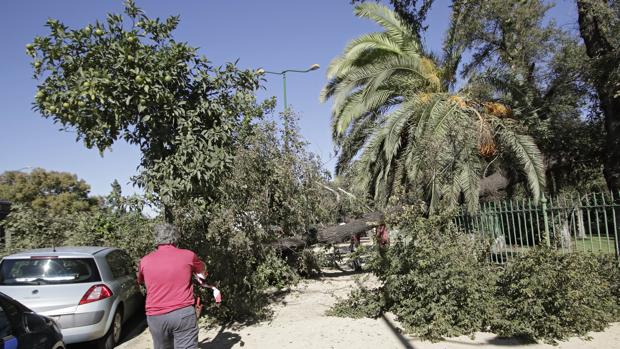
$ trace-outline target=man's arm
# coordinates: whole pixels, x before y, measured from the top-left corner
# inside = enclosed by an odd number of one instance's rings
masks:
[[[193,256],[192,265],[192,273],[198,274],[202,273],[206,276],[207,275],[205,263],[199,259],[197,255],[194,252]]]

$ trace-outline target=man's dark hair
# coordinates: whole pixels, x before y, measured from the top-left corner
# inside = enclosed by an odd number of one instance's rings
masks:
[[[177,227],[173,225],[168,223],[164,223],[158,224],[154,227],[154,238],[156,245],[169,244],[176,244],[178,239],[178,232]]]

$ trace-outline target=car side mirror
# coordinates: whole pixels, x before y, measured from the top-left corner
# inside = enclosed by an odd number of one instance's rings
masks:
[[[39,332],[45,329],[46,327],[46,323],[44,319],[40,316],[36,314],[32,313],[25,313],[25,320],[26,326],[30,333],[31,332]]]

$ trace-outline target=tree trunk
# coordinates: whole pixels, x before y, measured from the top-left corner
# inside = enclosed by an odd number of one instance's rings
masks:
[[[332,226],[318,231],[318,235],[317,238],[319,242],[332,243],[338,243],[350,239],[353,235],[367,231],[378,226],[384,222],[384,215],[380,212],[373,212],[364,215],[362,218],[349,221],[345,224]]]
[[[374,228],[384,223],[384,214],[381,212],[371,212],[358,219],[351,220],[346,223],[327,227],[318,231],[316,238],[311,241],[302,237],[291,237],[283,238],[272,244],[281,250],[292,249],[297,249],[317,243],[330,243],[332,244],[347,241],[355,234],[364,232]]]
[[[605,115],[605,126],[607,133],[605,146],[606,150],[604,168],[604,175],[609,189],[617,194],[620,189],[620,98],[613,98],[613,92],[610,92],[605,98],[601,98],[601,102]]]
[[[606,135],[605,151],[604,174],[609,189],[617,193],[620,188],[620,98],[614,98],[616,88],[612,73],[620,62],[617,49],[613,47],[606,35],[608,31],[604,31],[603,27],[610,24],[601,17],[601,9],[610,9],[607,0],[577,0],[580,33],[585,43],[587,54],[591,59],[594,67],[594,84],[600,101],[600,105],[604,115]]]
[[[173,213],[172,208],[170,205],[164,204],[164,221],[167,223],[173,224],[174,222],[174,217]]]
[[[581,239],[585,239],[586,237],[586,233],[584,219],[584,213],[583,209],[579,208],[576,212],[577,221],[576,224],[577,237]]]

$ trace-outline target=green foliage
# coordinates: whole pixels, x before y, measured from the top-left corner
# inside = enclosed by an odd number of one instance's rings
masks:
[[[180,246],[193,250],[206,261],[209,268],[209,281],[218,285],[224,294],[224,304],[210,311],[217,319],[234,320],[257,318],[266,315],[267,291],[271,286],[280,287],[295,280],[294,271],[280,259],[273,245],[280,237],[305,234],[310,226],[332,215],[321,203],[326,176],[316,158],[305,151],[294,130],[280,137],[272,124],[256,123],[273,105],[273,100],[258,104],[255,97],[261,78],[252,70],[239,70],[233,63],[216,68],[192,46],[173,39],[172,34],[179,22],[179,17],[149,18],[131,0],[127,0],[124,15],[109,14],[104,22],[97,22],[80,29],[71,29],[54,19],[48,21],[49,35],[36,38],[27,51],[34,59],[34,77],[41,80],[33,105],[46,117],[74,131],[87,147],[97,147],[102,153],[120,138],[141,148],[140,174],[133,181],[145,189],[150,201],[162,208],[166,220],[174,220],[184,234]],[[140,208],[140,203],[124,200],[116,191],[105,200],[111,208],[102,216],[91,218],[96,231],[88,235],[70,233],[71,240],[81,243],[112,241],[122,245],[131,242],[124,227],[141,221],[122,218]],[[133,253],[143,255],[151,248],[149,239],[136,238],[130,248]],[[134,230],[140,234],[149,230],[149,223]],[[286,120],[294,116],[287,114],[283,115]]]
[[[153,249],[152,232],[154,221],[143,216],[140,209],[126,210],[106,204],[111,197],[124,202],[134,202],[139,200],[135,197],[125,198],[120,191],[113,191],[109,196],[105,197],[102,205],[92,207],[87,211],[70,211],[64,210],[58,211],[50,207],[35,206],[30,202],[13,205],[7,218],[1,223],[6,231],[10,232],[11,238],[7,245],[7,253],[28,249],[59,246],[108,246],[122,248],[136,261]]]
[[[431,214],[439,207],[441,200],[453,206],[463,200],[471,210],[477,208],[480,180],[485,174],[482,170],[499,157],[506,159],[501,164],[516,171],[521,171],[531,193],[537,201],[545,183],[544,166],[540,152],[532,138],[526,135],[522,123],[510,118],[511,110],[502,104],[484,102],[465,93],[449,93],[443,72],[445,68],[425,50],[416,32],[397,15],[386,7],[375,3],[363,3],[355,8],[356,16],[370,19],[382,26],[383,31],[364,35],[350,42],[342,54],[333,60],[328,70],[328,81],[321,94],[322,101],[332,99],[332,135],[339,154],[337,174],[351,168],[359,186],[365,190],[379,203],[385,203],[399,192],[414,193],[416,197],[427,201]]]
[[[486,261],[486,244],[457,230],[448,214],[426,218],[423,213],[425,209],[421,206],[406,206],[401,213],[389,218],[394,224],[392,229],[398,229],[399,233],[388,248],[379,248],[370,264],[370,268],[383,284],[380,288],[372,292],[361,290],[353,292],[348,299],[340,301],[329,311],[331,315],[359,317],[369,315],[376,317],[382,311],[393,311],[408,332],[429,340],[439,340],[445,336],[471,335],[475,332],[486,329],[494,317],[496,304],[493,298],[495,277],[492,269]]]
[[[296,281],[295,266],[291,267],[280,256],[276,242],[285,236],[304,236],[318,222],[328,220],[333,214],[322,204],[325,195],[331,195],[322,188],[327,179],[315,157],[306,151],[295,130],[294,118],[290,118],[289,134],[281,134],[273,122],[261,122],[251,126],[243,144],[237,147],[234,159],[235,167],[222,179],[219,200],[206,210],[199,206],[189,205],[175,211],[175,221],[180,225],[183,232],[182,246],[189,248],[205,258],[209,270],[209,281],[218,285],[225,296],[222,305],[218,307],[211,304],[208,313],[218,319],[226,321],[259,319],[269,315],[266,308],[269,300],[269,292],[273,287],[279,288]],[[317,271],[312,265],[313,259],[306,255],[301,270],[308,272]]]
[[[380,289],[371,289],[361,288],[352,291],[346,298],[338,300],[336,304],[331,307],[326,313],[326,315],[331,316],[355,318],[379,318],[385,309],[385,299],[383,293]]]
[[[297,261],[296,266],[296,270],[299,275],[306,277],[313,277],[318,276],[322,274],[321,268],[327,265],[327,260],[325,254],[320,251],[315,251],[311,249],[303,249],[299,255]]]
[[[391,0],[387,1],[394,7],[394,10],[405,23],[412,28],[412,31],[416,34],[418,38],[421,37],[421,33],[427,29],[424,23],[431,8],[434,0]],[[352,5],[353,4],[366,1],[364,0],[351,0]],[[380,0],[376,1],[380,3]]]
[[[615,301],[615,308],[614,321],[620,321],[620,266],[618,263],[617,259],[606,256],[599,256],[599,262],[601,266],[600,270],[598,271],[601,276],[604,277],[609,284],[612,297]]]
[[[620,71],[617,67],[620,17],[617,2],[602,0],[579,0],[576,7],[579,19],[579,33],[550,19],[554,17],[554,8],[562,5],[543,0],[454,0],[450,2],[451,18],[443,42],[443,53],[439,58],[442,89],[476,100],[498,102],[510,107],[514,117],[527,126],[527,133],[533,137],[546,159],[546,176],[554,193],[567,188],[593,184],[601,180],[603,162],[615,149],[612,123],[604,123],[605,116],[617,115],[614,96],[618,95]],[[423,38],[425,19],[433,0],[376,0],[391,5],[402,20],[419,39]],[[511,168],[511,157],[500,157],[488,168],[489,173],[503,168],[513,183],[522,182],[524,176]],[[351,128],[353,137],[347,137],[341,146],[342,158],[350,153],[349,149],[360,147],[361,128]],[[376,126],[376,118],[368,114],[363,120],[372,127]],[[619,163],[616,153],[609,162]],[[387,47],[376,42],[377,51]],[[376,59],[378,55],[366,55],[368,60]],[[369,51],[358,46],[365,53]],[[371,95],[365,92],[366,99]]]
[[[594,0],[576,0],[580,35],[584,42],[585,50],[589,59],[586,66],[589,73],[589,78],[596,92],[597,104],[604,119],[605,132],[604,167],[603,171],[608,188],[614,192],[620,190],[620,127],[618,127],[620,104],[618,97],[618,87],[620,83],[620,33],[620,14],[618,1]]]
[[[445,336],[469,335],[486,328],[496,308],[493,299],[494,279],[492,270],[486,261],[486,244],[457,230],[453,224],[450,215],[442,215],[425,218],[421,213],[421,207],[407,207],[396,219],[400,234],[387,250],[381,250],[373,267],[373,271],[383,283],[383,292],[386,298],[388,309],[394,312],[407,331],[424,338],[438,340]]]
[[[493,323],[492,331],[504,336],[513,336],[518,335],[553,343],[557,340],[564,340],[571,336],[586,336],[591,331],[601,331],[607,327],[617,310],[617,298],[614,298],[608,280],[609,275],[605,275],[606,269],[593,255],[578,253],[563,254],[558,251],[544,248],[538,248],[524,255],[508,265],[498,282],[498,296],[501,303],[499,319]]]
[[[153,236],[153,227],[158,221],[144,217],[140,211],[133,211],[118,213],[105,208],[92,214],[85,215],[81,215],[75,223],[74,227],[67,229],[63,245],[109,246],[120,248],[126,251],[136,263],[144,256],[154,249]]]
[[[512,0],[478,0],[470,1],[454,0],[449,34],[444,43],[444,54],[450,58],[449,79],[454,85],[458,72],[467,83],[463,91],[478,99],[494,100],[511,106],[515,117],[523,121],[548,160],[547,174],[551,180],[553,192],[568,186],[579,186],[601,177],[603,139],[603,127],[592,85],[588,77],[592,64],[587,58],[585,48],[580,39],[568,30],[549,20],[551,9],[559,4],[541,0],[528,1]],[[471,52],[473,59],[467,60],[462,56],[465,51]]]
[[[513,260],[502,270],[488,263],[489,245],[459,231],[452,223],[450,213],[426,217],[423,213],[426,209],[422,206],[404,206],[402,211],[387,218],[398,231],[390,246],[376,250],[369,267],[382,283],[381,287],[371,293],[363,289],[352,292],[348,299],[341,300],[330,310],[329,315],[357,317],[376,317],[379,312],[390,311],[396,314],[400,322],[408,332],[426,339],[439,340],[443,337],[473,334],[478,331],[490,331],[503,336],[520,336],[552,343],[573,336],[587,336],[590,331],[601,331],[620,317],[620,269],[615,258],[575,252],[567,253],[547,248],[537,248]]]
[[[299,277],[286,261],[275,253],[271,253],[266,256],[264,261],[260,263],[256,271],[256,280],[257,284],[265,288],[269,288],[272,287],[278,290],[280,290],[295,284],[299,281]]]
[[[108,14],[104,23],[98,21],[83,28],[72,29],[52,18],[47,23],[50,32],[47,36],[35,38],[27,52],[33,57],[34,77],[41,80],[33,106],[45,117],[75,131],[79,140],[83,140],[87,147],[97,147],[102,153],[120,138],[131,144],[139,146],[142,153],[141,173],[133,180],[168,207],[187,200],[212,201],[216,195],[219,180],[232,166],[234,145],[252,119],[261,116],[273,103],[257,104],[254,94],[259,85],[258,75],[249,70],[240,70],[233,64],[215,67],[193,47],[186,43],[174,40],[172,34],[179,22],[179,17],[170,17],[163,20],[147,16],[130,0],[125,3],[125,15]]]
[[[6,231],[10,233],[10,239],[7,239],[7,253],[11,253],[19,250],[43,247],[50,247],[62,245],[69,230],[74,228],[77,220],[88,216],[87,215],[76,213],[62,213],[58,214],[39,208],[37,209],[24,205],[17,204],[12,206],[11,211],[5,220],[1,223]]]
[[[47,171],[41,168],[37,168],[28,173],[14,171],[10,171],[0,174],[0,200],[8,200],[14,204],[25,205],[33,209],[43,209],[54,213],[88,211],[95,208],[98,203],[97,199],[89,196],[90,187],[85,181],[78,179],[76,175],[64,172]]]

